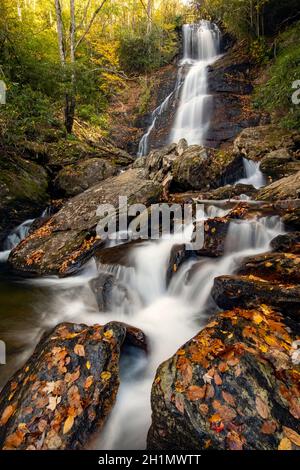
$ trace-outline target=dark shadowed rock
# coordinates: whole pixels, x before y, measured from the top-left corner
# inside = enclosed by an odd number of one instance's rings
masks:
[[[268,450],[288,448],[296,450],[300,448],[299,422],[300,414],[300,395],[298,385],[299,369],[296,354],[297,325],[293,325],[293,334],[281,315],[266,306],[252,310],[235,309],[231,311],[220,313],[212,319],[205,329],[179,349],[176,354],[159,367],[153,384],[151,397],[152,409],[152,423],[148,436],[148,450],[202,450],[207,449],[230,450]]]
[[[92,159],[88,159],[73,165],[66,166],[58,173],[54,183],[56,190],[59,193],[65,196],[74,196],[82,192],[103,180],[109,177],[116,175],[118,171],[116,166],[111,165],[109,162],[103,159],[94,158]]]
[[[287,284],[274,280],[270,281],[261,276],[258,272],[259,278],[257,275],[241,276],[234,275],[226,276],[220,276],[215,278],[212,293],[212,297],[220,308],[226,309],[238,306],[243,307],[254,307],[260,304],[267,304],[279,308],[288,315],[296,315],[299,319],[300,311],[300,285],[296,282]]]
[[[115,308],[119,307],[123,307],[125,310],[125,303],[130,301],[130,294],[126,286],[119,281],[114,274],[103,272],[98,275],[98,277],[90,281],[90,285],[93,292],[94,292],[99,309],[99,311],[104,312],[111,311]]]
[[[40,166],[17,155],[12,151],[2,149],[0,159],[0,246],[10,230],[25,220],[39,215],[40,213],[47,204],[49,200],[48,189],[48,177],[46,171]]]
[[[238,274],[247,276],[252,275],[256,276],[257,275],[261,276],[263,279],[273,281],[278,281],[282,283],[290,283],[295,284],[300,283],[300,255],[289,253],[266,253],[268,254],[257,255],[243,259],[242,265],[238,271]]]
[[[289,253],[300,254],[300,232],[291,232],[286,234],[278,236],[271,241],[271,246],[274,251],[281,252],[285,252]]]
[[[110,204],[117,209],[119,205],[119,196],[127,196],[129,205],[137,202],[147,206],[160,200],[161,192],[161,184],[145,179],[140,169],[130,169],[118,176],[107,179],[69,200],[58,213],[53,216],[47,223],[28,237],[14,249],[10,256],[9,261],[12,268],[18,271],[30,273],[35,275],[46,274],[59,274],[64,275],[69,274],[79,269],[83,262],[90,258],[98,247],[103,243],[96,234],[96,227],[102,217],[97,215],[97,208],[102,204]]]
[[[172,247],[169,259],[166,277],[166,280],[167,286],[169,285],[173,276],[184,262],[189,259],[192,254],[191,251],[187,250],[185,244],[179,244]]]
[[[111,322],[104,326],[95,325],[91,327],[67,323],[59,325],[48,335],[44,335],[31,357],[22,368],[14,375],[1,392],[0,401],[0,448],[7,449],[48,450],[79,449],[84,447],[95,432],[101,429],[114,404],[119,385],[119,369],[120,349],[127,336],[127,325]],[[137,335],[137,331],[130,331],[128,342],[132,343]]]

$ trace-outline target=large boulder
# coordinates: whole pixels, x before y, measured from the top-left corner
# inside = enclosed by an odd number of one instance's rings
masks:
[[[40,166],[23,158],[11,151],[2,150],[0,158],[0,245],[5,237],[11,229],[18,225],[26,219],[34,216],[38,216],[45,207],[49,201],[48,188],[48,177],[46,171]]]
[[[119,364],[121,347],[126,339],[135,344],[138,337],[137,330],[120,323],[112,322],[102,326],[98,325],[90,326],[65,323],[57,326],[50,334],[43,337],[31,357],[11,379],[3,389],[0,396],[0,448],[7,450],[50,450],[79,449],[84,447],[95,432],[101,430],[114,404],[119,386]]]
[[[271,242],[271,246],[274,251],[281,252],[285,252],[289,253],[300,254],[300,232],[289,232],[289,233],[281,235],[279,235],[272,240]]]
[[[236,139],[234,142],[234,148],[236,153],[242,155],[242,156],[251,160],[259,161],[267,155],[276,150],[280,150],[280,153],[284,152],[289,154],[297,149],[299,144],[297,138],[297,133],[294,131],[288,131],[275,125],[262,125],[264,126],[251,127],[244,129]]]
[[[288,176],[292,175],[298,171],[300,171],[300,159],[296,158],[292,155],[290,151],[285,148],[275,150],[269,153],[265,156],[263,158],[260,165],[260,170],[267,176],[273,179],[279,179]]]
[[[172,191],[200,190],[205,190],[214,189],[227,184],[233,183],[243,176],[243,167],[241,158],[230,151],[209,149],[199,146],[189,146],[183,153],[174,163],[172,172],[173,176],[172,187]]]
[[[258,274],[263,277],[264,280],[277,281],[284,283],[293,283],[295,284],[300,283],[300,257],[298,254],[286,253],[279,253],[273,252],[244,258],[238,272],[241,275],[250,275],[254,276]]]
[[[98,207],[104,204],[111,204],[117,211],[119,204],[119,196],[127,196],[128,205],[140,203],[146,206],[159,201],[161,194],[161,185],[153,181],[144,179],[143,171],[136,169],[130,169],[115,177],[109,178],[67,201],[60,211],[50,218],[48,222],[32,233],[19,244],[12,252],[9,258],[10,266],[15,270],[35,275],[48,274],[56,274],[65,275],[75,272],[88,259],[92,256],[96,248],[102,245],[103,241],[96,235],[96,227],[102,218],[96,214]]]
[[[293,331],[286,323],[283,317],[266,306],[250,310],[237,309],[217,314],[207,326],[196,336],[179,349],[176,354],[166,361],[158,368],[152,389],[151,401],[152,407],[152,423],[148,436],[148,449],[158,451],[184,450],[199,451],[207,449],[228,450],[257,450],[300,449],[299,420],[300,416],[299,367],[299,351],[296,344],[297,326],[293,323]]]
[[[216,150],[198,145],[188,145],[185,139],[181,139],[178,144],[171,144],[161,149],[152,151],[145,159],[140,159],[133,165],[140,167],[140,164],[144,168],[148,178],[164,183],[169,177],[169,191],[172,193],[177,191],[196,190],[207,191],[224,185],[228,183],[233,183],[238,179],[243,176],[243,168],[242,159],[229,150]]]
[[[290,282],[286,284],[274,279],[270,282],[268,274],[265,278],[260,272],[255,275],[227,275],[215,277],[212,292],[212,296],[216,303],[221,308],[226,309],[239,306],[244,307],[254,307],[260,304],[267,304],[278,308],[288,315],[296,316],[299,320],[300,310],[300,287],[297,281]]]
[[[63,196],[72,197],[82,192],[105,179],[112,176],[116,175],[118,171],[117,167],[111,164],[106,160],[98,158],[91,158],[72,165],[68,165],[61,170],[60,170],[55,179],[54,184],[56,191]]]
[[[256,196],[256,200],[267,201],[274,201],[288,199],[296,199],[300,198],[300,170],[298,172],[290,176],[280,179],[269,185],[259,190]]]

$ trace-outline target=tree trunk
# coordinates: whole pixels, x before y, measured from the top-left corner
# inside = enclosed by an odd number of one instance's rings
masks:
[[[152,15],[153,3],[152,5],[153,0],[148,0],[147,7],[147,34],[150,34],[152,29]]]
[[[76,32],[75,11],[75,5],[74,0],[70,0],[70,60],[72,69],[71,72],[71,83],[70,92],[66,93],[65,114],[65,126],[68,134],[72,133],[73,126],[74,120],[76,103],[75,94],[76,77],[75,76],[75,36]]]

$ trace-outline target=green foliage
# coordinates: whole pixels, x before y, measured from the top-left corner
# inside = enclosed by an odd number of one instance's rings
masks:
[[[143,22],[136,31],[129,29],[124,30],[120,34],[120,39],[119,54],[121,67],[128,72],[136,72],[141,73],[148,72],[159,67],[164,64],[169,62],[173,58],[177,51],[177,36],[173,29],[164,29],[158,26],[154,26],[148,35],[146,31],[146,26]]]
[[[266,110],[274,114],[274,110],[284,126],[295,129],[300,128],[300,106],[292,103],[292,95],[294,91],[292,87],[293,82],[300,79],[300,45],[299,41],[300,33],[300,21],[295,26],[290,28],[285,32],[281,34],[276,42],[276,46],[275,51],[276,55],[267,73],[269,78],[264,84],[257,87],[255,94],[255,104],[258,108]]]

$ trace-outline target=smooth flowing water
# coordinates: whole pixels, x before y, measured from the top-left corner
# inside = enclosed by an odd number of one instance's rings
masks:
[[[216,25],[204,20],[195,25],[184,25],[183,29],[184,47],[184,55],[180,65],[190,68],[188,72],[183,85],[174,125],[171,131],[170,142],[178,142],[181,138],[185,138],[189,144],[203,144],[209,126],[213,103],[213,97],[208,94],[208,90],[207,67],[217,59],[220,52],[220,32]]]
[[[43,332],[63,321],[79,322],[89,324],[104,324],[112,320],[120,320],[142,329],[146,334],[149,346],[149,354],[132,347],[125,349],[121,361],[121,384],[115,406],[101,436],[96,437],[92,445],[94,449],[143,449],[146,445],[146,437],[151,421],[150,395],[152,382],[158,365],[175,353],[178,348],[198,332],[216,307],[211,297],[211,290],[215,276],[234,273],[243,257],[269,250],[270,241],[284,230],[277,216],[258,219],[232,222],[227,233],[225,255],[218,259],[195,257],[185,262],[173,276],[169,285],[166,277],[171,249],[176,244],[190,241],[193,225],[185,227],[183,238],[177,233],[166,239],[138,244],[130,250],[130,267],[117,266],[96,268],[95,262],[91,260],[80,274],[64,279],[53,277],[37,279],[20,279],[12,276],[7,270],[5,262],[11,248],[25,236],[32,221],[28,221],[19,227],[8,237],[4,252],[0,256],[0,297],[0,338],[6,342],[8,347],[8,365],[0,368],[0,385],[4,382],[29,356]],[[218,54],[218,29],[209,23],[201,21],[201,25],[184,27],[184,59],[191,67],[183,89],[174,132],[179,137],[188,137],[191,144],[196,136],[196,128],[204,131],[208,120],[204,118],[206,106],[209,100],[205,98],[206,82],[205,66]],[[128,293],[125,299],[116,294],[109,312],[99,312],[95,297],[90,287],[90,280],[104,274],[109,269]],[[225,215],[229,209],[227,203],[206,203],[203,219]],[[258,185],[262,184],[257,166],[249,165],[249,171],[243,182]]]

